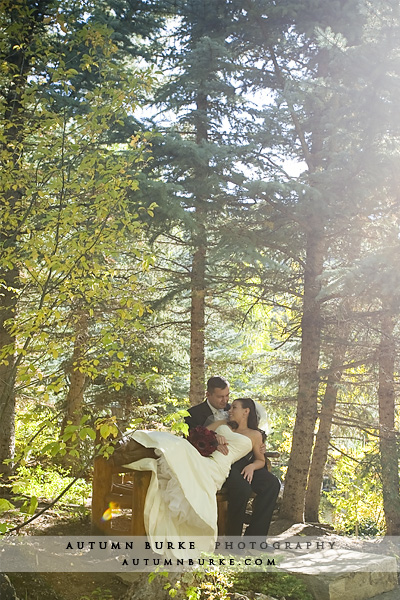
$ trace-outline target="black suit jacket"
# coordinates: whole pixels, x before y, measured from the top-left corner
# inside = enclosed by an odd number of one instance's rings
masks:
[[[188,425],[190,430],[200,425],[204,425],[209,417],[213,414],[211,409],[206,401],[187,409],[191,416],[185,417],[185,421]],[[230,406],[228,403],[225,410],[229,410]]]
[[[190,430],[200,425],[204,425],[208,417],[212,415],[212,412],[207,402],[205,401],[188,409],[190,416],[185,417],[185,421],[188,425]]]

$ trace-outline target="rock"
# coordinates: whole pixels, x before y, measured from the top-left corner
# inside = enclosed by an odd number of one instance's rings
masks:
[[[317,600],[365,600],[370,599],[379,594],[395,590],[399,593],[397,577],[397,564],[396,557],[357,551],[352,549],[336,548],[308,554],[305,560],[301,561],[294,553],[291,558],[287,558],[281,563],[281,567],[304,580],[309,590]]]
[[[328,535],[332,533],[333,528],[330,524],[320,523],[294,523],[291,521],[284,519],[277,519],[272,522],[269,530],[268,537],[281,536],[281,535],[290,536],[313,536]]]

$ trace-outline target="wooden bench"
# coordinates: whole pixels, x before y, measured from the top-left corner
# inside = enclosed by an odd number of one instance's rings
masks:
[[[147,457],[157,458],[153,449],[146,448],[134,440],[131,440],[119,448],[109,460],[98,456],[94,462],[94,467],[92,491],[92,529],[93,533],[112,535],[141,536],[146,536],[144,521],[144,504],[151,476],[151,471],[137,471],[121,466]],[[225,535],[227,511],[227,492],[223,489],[217,492],[218,524],[219,535]],[[271,467],[270,458],[279,458],[279,452],[266,452],[267,468]],[[126,511],[125,516],[117,513]]]

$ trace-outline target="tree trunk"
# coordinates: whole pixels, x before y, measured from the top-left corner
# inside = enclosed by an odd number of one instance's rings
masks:
[[[0,364],[0,473],[9,474],[12,472],[12,462],[3,463],[6,460],[11,462],[14,456],[15,436],[15,391],[14,391],[16,371],[14,350],[15,346],[15,336],[10,333],[10,326],[6,321],[12,321],[15,317],[17,298],[14,290],[18,287],[19,275],[17,268],[0,274],[0,282],[2,289],[0,295],[0,350],[4,353],[5,357]]]
[[[304,275],[303,309],[301,323],[301,353],[299,369],[299,381],[296,418],[293,433],[292,446],[285,481],[280,517],[296,522],[302,522],[304,518],[305,497],[313,445],[318,406],[319,364],[322,324],[320,303],[317,299],[321,289],[320,277],[323,270],[325,244],[323,214],[318,203],[310,201],[311,209],[307,208],[304,215],[306,243]],[[325,131],[323,124],[323,112],[316,114],[310,124],[310,139],[309,141],[291,99],[286,98],[291,118],[302,148],[303,156],[308,168],[310,182],[313,186],[313,176],[317,169],[325,168],[320,163],[320,155],[323,150]],[[318,56],[317,76],[322,77],[327,76],[328,55],[326,49],[320,49]],[[272,49],[271,54],[278,81],[285,90],[286,81],[275,54]]]
[[[379,385],[378,389],[379,411],[379,431],[380,453],[384,511],[386,524],[386,534],[391,536],[400,535],[400,498],[399,475],[399,457],[396,440],[395,421],[395,401],[394,378],[396,350],[394,336],[394,317],[392,311],[388,308],[389,302],[383,306],[383,311],[381,319],[381,336],[379,356]]]
[[[63,432],[68,421],[72,422],[73,425],[78,424],[82,415],[82,409],[84,401],[84,389],[86,380],[86,376],[82,368],[82,363],[87,349],[88,329],[88,315],[84,310],[78,312],[75,327],[76,332],[70,372],[70,384],[66,399],[65,413],[63,418],[62,431]]]
[[[15,383],[16,375],[15,334],[10,331],[16,317],[17,299],[17,291],[19,287],[19,269],[17,265],[19,258],[11,251],[17,243],[20,223],[24,211],[21,207],[21,199],[24,193],[18,173],[22,171],[22,144],[24,137],[24,110],[22,101],[29,65],[29,61],[25,55],[25,48],[29,48],[34,22],[29,20],[32,16],[26,17],[24,9],[20,10],[10,4],[4,8],[8,13],[10,25],[4,35],[9,35],[7,50],[3,51],[1,58],[5,65],[5,72],[11,75],[8,87],[4,92],[4,108],[2,142],[0,146],[1,154],[2,181],[0,198],[2,214],[10,214],[1,224],[0,243],[1,254],[7,256],[6,264],[0,265],[0,351],[1,355],[0,368],[0,473],[11,473],[13,463],[3,464],[4,460],[12,461],[14,455],[15,433]]]
[[[204,400],[205,388],[205,286],[205,273],[206,251],[205,246],[198,248],[194,254],[192,263],[191,282],[191,332],[190,355],[190,400],[192,404],[198,404]]]
[[[205,224],[206,207],[205,198],[201,191],[205,187],[209,173],[209,167],[207,163],[202,166],[198,165],[195,170],[195,178],[197,182],[196,207],[195,215],[196,219],[196,230],[193,235],[194,251],[191,273],[191,332],[190,355],[190,401],[192,405],[198,404],[204,400],[205,392],[205,319],[206,271],[206,255],[207,237]],[[196,106],[197,110],[195,123],[196,135],[196,142],[199,146],[208,139],[207,115],[208,103],[206,94],[198,93]]]
[[[307,522],[319,522],[319,508],[324,470],[327,461],[332,422],[335,410],[339,384],[342,376],[342,371],[339,367],[342,365],[345,354],[345,347],[341,346],[337,349],[332,361],[319,418],[319,426],[312,457],[312,461],[309,473],[306,497],[305,510],[305,518]]]
[[[68,424],[78,425],[82,416],[84,401],[84,392],[86,380],[86,375],[82,367],[82,363],[85,357],[87,348],[88,330],[88,317],[87,312],[83,310],[79,310],[77,314],[75,326],[75,339],[70,371],[69,375],[70,382],[65,405],[65,412],[61,427],[61,435],[63,435]],[[69,467],[74,467],[77,462],[76,458],[66,453],[63,462],[64,466]],[[67,451],[74,447],[73,442],[67,441]]]
[[[285,481],[280,517],[296,522],[302,522],[304,518],[304,507],[307,482],[314,438],[314,432],[317,415],[317,410],[319,379],[318,372],[321,338],[321,312],[320,303],[317,299],[321,286],[319,278],[322,272],[323,264],[324,245],[322,227],[317,218],[313,217],[313,225],[308,231],[305,266],[302,325],[301,356],[299,371],[299,383],[296,418],[291,451]]]

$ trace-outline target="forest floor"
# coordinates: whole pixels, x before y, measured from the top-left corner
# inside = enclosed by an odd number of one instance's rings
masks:
[[[56,572],[52,573],[7,573],[17,593],[18,600],[119,600],[128,588],[128,584],[123,582],[116,573],[69,573]],[[65,508],[55,510],[50,509],[20,532],[31,535],[63,536],[79,536],[91,534],[90,515],[88,510],[73,510],[69,511]]]

